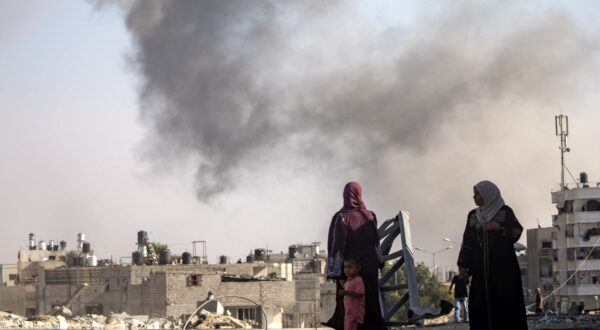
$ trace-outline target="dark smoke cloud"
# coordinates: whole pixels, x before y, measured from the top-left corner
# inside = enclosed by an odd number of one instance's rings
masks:
[[[172,164],[184,158],[196,162],[197,194],[203,201],[233,188],[241,172],[258,170],[263,162],[296,159],[298,168],[318,163],[322,172],[357,170],[360,177],[376,181],[384,179],[374,173],[385,168],[385,158],[391,155],[408,155],[413,158],[434,153],[437,145],[444,142],[447,127],[491,116],[515,114],[516,109],[502,110],[490,105],[514,102],[542,107],[565,97],[573,97],[587,76],[597,54],[598,44],[582,32],[567,13],[557,10],[534,13],[502,3],[454,3],[431,14],[423,13],[411,25],[398,21],[379,22],[364,13],[352,2],[331,2],[325,7],[313,1],[143,1],[128,2],[126,23],[134,38],[135,50],[132,63],[142,79],[140,98],[141,117],[149,132],[144,156],[153,162]]]

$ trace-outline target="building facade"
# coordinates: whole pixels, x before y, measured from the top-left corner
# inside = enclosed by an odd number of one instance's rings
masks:
[[[600,242],[600,183],[587,183],[587,175],[582,173],[579,183],[571,187],[565,187],[558,191],[552,192],[552,202],[556,205],[558,212],[553,218],[553,226],[556,231],[552,241],[553,245],[552,256],[553,285],[556,292],[556,307],[563,313],[568,312],[572,305],[583,303],[586,309],[595,308],[597,303],[596,297],[600,295],[600,250],[598,246]]]
[[[19,256],[16,279],[22,279],[11,287],[0,287],[0,310],[22,315],[49,314],[56,307],[65,306],[72,310],[73,315],[118,313],[125,312],[131,315],[153,315],[167,317],[186,318],[211,294],[217,297],[219,301],[231,315],[260,327],[266,325],[270,328],[290,328],[313,327],[331,316],[335,307],[335,285],[327,281],[323,272],[321,251],[313,245],[313,249],[301,254],[275,255],[244,263],[210,265],[206,264],[124,265],[85,267],[68,267],[61,257],[48,258],[53,252],[46,253],[38,250],[22,250]],[[279,257],[283,257],[280,262],[271,262]]]
[[[546,295],[554,291],[554,265],[556,257],[555,240],[557,236],[557,228],[553,227],[541,228],[528,229],[526,233],[527,237],[527,278],[523,283],[526,288],[526,301],[530,304],[535,302],[536,294],[536,288],[540,288],[542,295]],[[554,297],[552,296],[545,302],[549,304],[548,308],[556,306],[554,302]]]
[[[4,265],[0,265],[0,285],[3,286],[15,286],[17,278],[17,265],[15,264],[2,264]]]

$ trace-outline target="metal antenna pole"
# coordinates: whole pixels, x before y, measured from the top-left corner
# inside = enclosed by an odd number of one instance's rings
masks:
[[[561,191],[565,189],[565,181],[564,176],[565,168],[564,157],[564,153],[569,152],[570,148],[567,147],[566,140],[569,132],[568,123],[568,116],[560,114],[561,115],[555,116],[555,132],[556,136],[560,136],[561,144],[559,148],[561,152]]]

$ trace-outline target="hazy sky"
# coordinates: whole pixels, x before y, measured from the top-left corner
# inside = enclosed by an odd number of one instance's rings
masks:
[[[1,263],[15,263],[18,249],[27,247],[28,233],[34,232],[39,240],[65,240],[73,248],[77,232],[84,232],[99,258],[131,256],[138,229],[148,230],[151,240],[168,243],[175,254],[190,250],[192,240],[206,240],[211,263],[222,254],[238,259],[259,246],[283,252],[292,243],[321,241],[324,248],[330,217],[342,204],[341,191],[346,181],[357,180],[363,184],[365,202],[383,221],[403,209],[410,211],[414,246],[434,251],[448,246],[443,237],[460,240],[468,211],[473,208],[471,187],[482,178],[495,181],[525,227],[549,226],[554,209],[549,196],[560,180],[559,140],[554,135],[554,115],[569,114],[571,129],[567,164],[575,176],[585,169],[591,180],[600,180],[599,96],[600,4],[593,1],[511,2],[441,1],[339,1],[322,8],[318,2],[224,1],[131,2],[118,6],[112,2],[0,0],[0,175]],[[454,267],[457,248],[436,257],[442,267]],[[431,264],[431,255],[416,252],[416,259]]]

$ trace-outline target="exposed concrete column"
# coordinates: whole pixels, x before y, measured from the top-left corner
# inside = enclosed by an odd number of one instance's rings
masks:
[[[38,283],[36,293],[36,306],[37,314],[46,314],[46,290],[45,273],[45,269],[41,263],[38,266]]]

